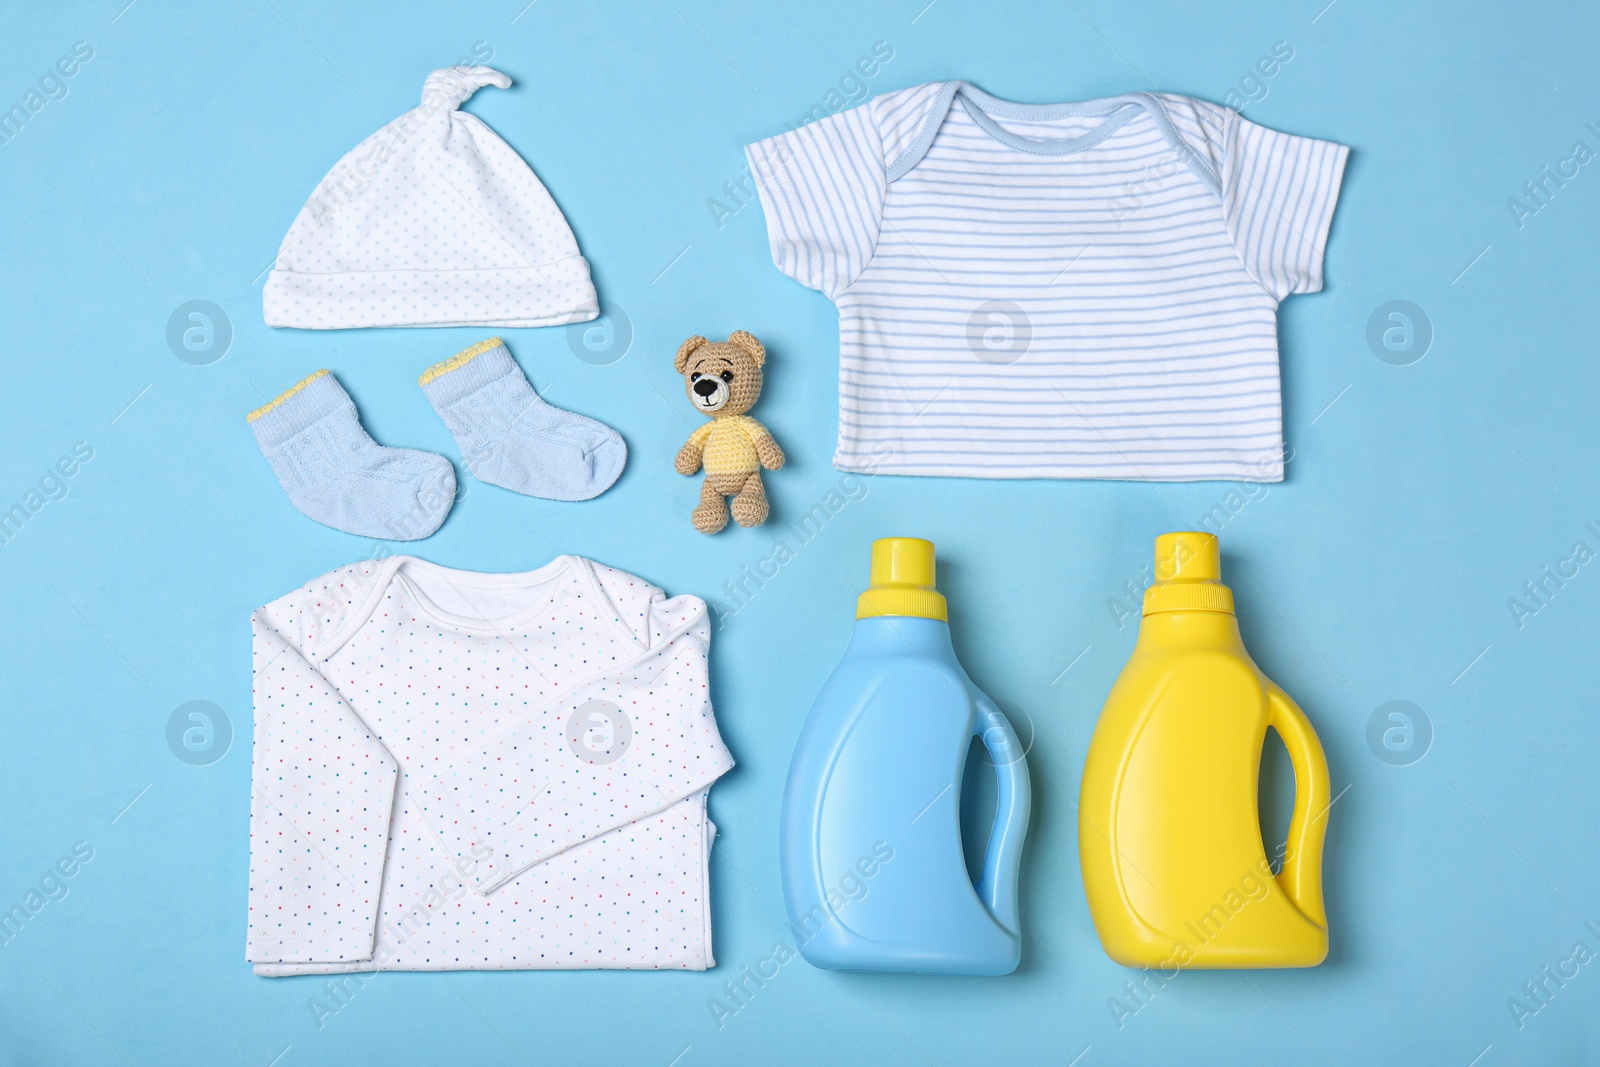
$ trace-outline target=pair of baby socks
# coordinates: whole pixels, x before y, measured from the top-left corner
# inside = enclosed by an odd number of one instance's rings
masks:
[[[443,522],[455,500],[457,482],[452,465],[445,457],[424,451],[380,446],[364,431],[352,400],[327,370],[319,370],[247,417],[259,444],[295,508],[317,522],[351,534],[385,540],[414,540],[430,536]],[[621,475],[627,448],[619,435],[601,422],[552,406],[541,399],[497,337],[474,346],[426,370],[418,382],[462,450],[464,466],[477,479],[535,497],[574,501],[597,497]]]

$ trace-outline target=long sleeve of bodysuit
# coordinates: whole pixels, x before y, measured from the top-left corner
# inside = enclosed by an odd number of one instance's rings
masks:
[[[392,806],[396,791],[398,764],[331,683],[319,672],[309,634],[315,629],[279,602],[253,614],[254,720],[247,960],[258,963],[352,962],[372,958]]]
[[[479,893],[489,893],[533,865],[574,846],[662,810],[705,789],[734,764],[718,733],[709,697],[707,656],[711,631],[704,603],[692,596],[652,601],[640,628],[641,654],[601,673],[517,723],[451,765],[440,770],[411,795],[422,802],[427,820],[462,865],[476,870],[471,879]]]

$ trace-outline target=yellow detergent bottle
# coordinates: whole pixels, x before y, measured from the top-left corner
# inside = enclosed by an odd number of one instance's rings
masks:
[[[1139,635],[1133,655],[1112,688],[1092,739],[1083,776],[1079,824],[1080,860],[1089,908],[1104,950],[1120,964],[1160,969],[1314,967],[1328,955],[1328,935],[1321,881],[1323,845],[1331,796],[1326,758],[1311,724],[1299,707],[1255,665],[1241,641],[1231,590],[1220,582],[1219,541],[1211,534],[1179,531],[1156,540],[1156,582],[1146,591]],[[1258,810],[1259,769],[1267,727],[1279,733],[1294,764],[1296,797],[1280,874],[1274,875],[1262,839]]]

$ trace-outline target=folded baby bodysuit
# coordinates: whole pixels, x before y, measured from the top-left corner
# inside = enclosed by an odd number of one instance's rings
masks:
[[[1286,295],[1320,290],[1325,246],[1348,148],[1262,128],[1224,107],[1180,96],[1141,92],[1078,104],[1026,105],[1006,102],[955,80],[898,91],[747,147],[778,269],[833,299],[840,313],[840,420],[835,466],[843,470],[972,477],[1278,481],[1283,477],[1283,443],[1275,310]]]
[[[705,603],[692,596],[671,597],[631,575],[570,555],[525,574],[485,574],[455,570],[405,556],[342,567],[253,613],[254,730],[247,958],[263,976],[385,970],[602,968],[702,970],[712,965],[707,866],[715,829],[705,812],[709,786],[732,766],[707,697],[709,628]]]

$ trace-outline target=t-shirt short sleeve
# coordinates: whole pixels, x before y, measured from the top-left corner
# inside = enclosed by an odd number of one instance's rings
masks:
[[[869,261],[877,242],[886,187],[883,147],[870,107],[858,107],[817,120],[790,132],[748,145],[746,152],[764,210],[774,262],[780,271],[807,286],[835,298],[852,284]]]
[[[1243,263],[1254,279],[1280,300],[1292,293],[1312,293],[1322,289],[1325,248],[1349,148],[1332,142],[1281,133],[1236,116],[1228,135],[1222,170],[1224,213],[1227,227]]]

